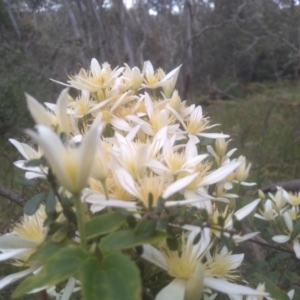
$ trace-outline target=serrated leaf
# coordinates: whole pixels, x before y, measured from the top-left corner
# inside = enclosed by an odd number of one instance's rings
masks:
[[[26,203],[24,207],[24,214],[28,215],[28,216],[32,215],[38,210],[41,203],[45,200],[47,193],[48,192],[43,192],[34,196],[27,202]]]
[[[36,184],[26,179],[24,176],[20,175],[21,176],[17,176],[15,179],[15,183],[16,182],[21,185],[24,186],[36,187]]]
[[[20,297],[34,289],[46,286],[52,286],[57,284],[73,276],[77,273],[83,261],[87,258],[89,254],[78,247],[73,246],[69,246],[62,249],[46,260],[44,265],[42,271],[35,275],[30,276],[23,281],[12,294],[13,298]]]
[[[297,237],[300,233],[300,219],[298,219],[295,225],[291,234],[290,240],[292,240]]]
[[[109,253],[104,256],[101,266],[96,258],[92,257],[84,261],[79,271],[83,300],[109,300],[113,299],[118,300],[141,300],[141,281],[138,268],[136,266],[126,255],[119,253]]]
[[[121,227],[126,221],[126,218],[121,214],[117,212],[111,212],[113,213],[109,213],[95,217],[93,219],[86,223],[85,228],[87,239],[91,239],[95,237],[109,233],[114,231]]]
[[[287,294],[276,286],[276,284],[267,277],[261,274],[257,273],[253,274],[253,277],[257,283],[265,283],[265,288],[266,292],[270,293],[271,297],[272,297],[275,299],[286,300],[290,300],[290,299]]]
[[[166,238],[167,234],[161,232],[157,232],[154,236],[150,237],[143,235],[138,235],[132,230],[124,230],[122,231],[114,232],[103,238],[99,244],[101,251],[106,252],[119,250],[128,249],[139,246],[145,244],[156,244]]]

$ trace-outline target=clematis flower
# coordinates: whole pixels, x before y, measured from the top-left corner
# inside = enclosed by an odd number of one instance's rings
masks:
[[[229,282],[229,280],[233,280],[237,277],[234,273],[236,268],[241,264],[244,255],[231,255],[230,253],[222,252],[213,256],[207,255],[210,245],[209,230],[204,230],[200,240],[196,243],[194,243],[196,235],[200,233],[200,227],[198,229],[191,231],[187,238],[183,234],[181,239],[182,243],[181,249],[176,251],[169,250],[167,246],[160,247],[160,250],[150,245],[143,245],[143,251],[142,258],[158,266],[167,272],[170,276],[174,277],[173,281],[161,290],[157,295],[155,299],[160,300],[168,299],[177,300],[187,299],[192,300],[201,299],[205,287],[223,293],[241,295],[268,296],[268,293],[258,291],[248,287]],[[206,256],[206,263],[202,262]]]
[[[145,61],[143,70],[144,76],[144,82],[146,82],[142,84],[142,87],[153,89],[164,86],[170,83],[170,80],[173,76],[177,77],[178,75],[179,70],[181,66],[178,67],[171,71],[167,74],[161,69],[158,69],[155,73],[152,63],[149,61]]]
[[[11,260],[12,264],[19,266],[26,266],[28,268],[20,272],[7,276],[0,280],[0,289],[32,273],[37,272],[41,268],[41,264],[27,262],[28,259],[45,240],[47,236],[48,228],[43,226],[46,216],[43,205],[34,215],[30,216],[24,215],[22,221],[16,225],[10,233],[0,236],[0,251],[2,252],[0,255],[0,261]]]
[[[98,137],[100,133],[100,119],[96,118],[92,126],[83,139],[82,142],[78,148],[72,147],[65,147],[58,135],[49,128],[42,125],[37,125],[37,133],[31,130],[26,131],[39,145],[43,152],[48,162],[61,184],[63,186],[70,192],[77,195],[86,185],[92,166],[98,143]]]
[[[36,150],[28,145],[24,143],[21,143],[16,140],[12,139],[8,140],[16,147],[19,152],[25,159],[26,160],[19,160],[14,162],[14,165],[19,168],[28,171],[24,174],[27,179],[31,179],[40,177],[41,178],[45,178],[45,174],[47,173],[47,168],[37,167],[30,167],[26,166],[26,164],[29,160],[41,158],[43,154],[40,150],[40,149]]]
[[[285,243],[289,241],[291,241],[292,242],[294,251],[298,259],[300,259],[300,245],[299,241],[300,235],[298,235],[291,240],[291,236],[294,228],[293,221],[289,213],[288,212],[284,212],[283,215],[284,220],[286,225],[288,229],[288,234],[284,235],[277,235],[272,237],[273,241],[277,242],[278,243]]]

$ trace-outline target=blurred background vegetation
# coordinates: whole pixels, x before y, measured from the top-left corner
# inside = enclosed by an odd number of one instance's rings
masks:
[[[238,147],[238,154],[244,154],[252,165],[251,180],[257,182],[259,187],[282,181],[300,178],[300,87],[299,83],[300,67],[300,4],[295,0],[103,0],[0,0],[0,176],[0,183],[16,192],[26,196],[14,179],[20,172],[11,165],[18,157],[16,150],[7,142],[8,138],[24,139],[22,128],[32,126],[32,121],[26,108],[24,91],[42,102],[54,102],[63,86],[50,82],[49,77],[66,83],[68,74],[76,73],[81,67],[88,68],[91,58],[95,57],[102,63],[107,61],[114,67],[125,63],[142,68],[143,61],[150,60],[155,68],[162,67],[166,72],[182,64],[177,86],[184,100],[202,105],[212,122],[221,124],[220,130],[231,135],[231,147]],[[22,209],[15,204],[0,196],[0,232],[6,232],[13,220],[19,219]],[[1,290],[0,299],[7,299],[5,295]],[[2,274],[7,272],[1,269]]]

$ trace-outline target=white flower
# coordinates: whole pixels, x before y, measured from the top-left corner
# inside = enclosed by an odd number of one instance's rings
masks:
[[[300,259],[300,242],[299,244],[300,235],[298,235],[291,240],[291,236],[294,228],[293,224],[293,220],[292,220],[290,215],[288,212],[284,212],[283,215],[284,220],[286,225],[288,229],[288,234],[286,235],[277,235],[271,238],[276,242],[279,243],[285,243],[289,241],[291,241],[292,242],[294,251],[298,259]]]
[[[152,263],[167,271],[174,278],[172,282],[162,289],[155,298],[157,300],[172,299],[176,300],[191,299],[201,299],[204,287],[228,294],[247,295],[259,295],[268,296],[267,293],[257,291],[251,288],[228,282],[227,279],[235,279],[234,270],[240,265],[244,255],[233,255],[223,252],[212,257],[210,256],[207,257],[206,263],[202,264],[203,255],[208,249],[210,243],[209,230],[206,229],[202,232],[201,239],[194,245],[195,236],[200,233],[200,227],[195,230],[191,231],[187,239],[182,234],[182,246],[180,250],[176,251],[169,250],[167,246],[161,247],[161,251],[150,245],[144,245],[142,257]]]
[[[100,121],[98,117],[94,122],[92,127],[84,137],[81,144],[78,148],[72,147],[65,147],[58,135],[54,133],[51,129],[42,125],[38,125],[37,128],[38,133],[31,130],[26,131],[39,145],[43,151],[48,162],[61,184],[70,192],[74,194],[80,193],[80,192],[86,185],[92,166],[98,143],[98,138],[100,131],[99,123]]]
[[[46,218],[43,205],[34,215],[30,216],[25,215],[21,223],[19,223],[14,227],[12,232],[4,235],[0,236],[0,251],[2,252],[0,255],[0,261],[13,260],[12,263],[19,266],[27,266],[28,268],[20,272],[8,276],[0,280],[0,289],[40,269],[41,265],[36,263],[28,263],[27,260],[45,240],[47,235],[48,229],[42,226]]]

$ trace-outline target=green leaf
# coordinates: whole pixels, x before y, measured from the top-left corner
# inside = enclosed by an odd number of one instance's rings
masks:
[[[138,224],[138,225],[135,230],[135,232],[137,235],[141,234],[146,236],[149,237],[154,236],[156,232],[156,226],[157,222],[156,220],[152,220],[142,219]]]
[[[39,167],[41,165],[45,165],[46,163],[46,162],[45,158],[41,157],[42,158],[34,159],[30,160],[25,163],[25,166],[28,167]]]
[[[290,240],[292,241],[293,239],[297,237],[300,233],[300,219],[298,219],[291,234]]]
[[[112,232],[116,230],[126,222],[126,217],[121,214],[117,212],[111,212],[113,213],[109,213],[95,217],[87,223],[85,228],[87,239],[91,239],[98,236],[106,234]]]
[[[29,216],[34,214],[39,208],[40,204],[45,200],[47,193],[48,192],[43,192],[34,196],[25,204],[24,209],[24,214],[29,215]]]
[[[158,232],[152,237],[148,237],[144,235],[139,234],[139,235],[134,232],[134,230],[124,230],[122,231],[114,232],[103,238],[99,244],[101,251],[106,252],[119,250],[128,249],[145,244],[155,244],[161,241],[166,238],[167,234],[166,233]]]
[[[256,273],[252,275],[254,276],[253,277],[257,283],[265,283],[265,288],[266,292],[270,293],[271,297],[272,297],[275,299],[286,300],[290,300],[287,294],[276,286],[276,284],[267,277],[261,274],[257,273]]]
[[[125,255],[115,252],[113,253],[109,253],[104,256],[101,266],[96,258],[92,257],[84,261],[79,271],[83,300],[128,300],[141,300],[141,281],[139,271],[136,265]]]
[[[16,182],[21,185],[25,186],[36,187],[36,184],[32,182],[27,179],[22,175],[19,176],[18,175],[15,179],[15,183]]]
[[[285,273],[284,273],[288,280],[293,284],[298,284],[300,281],[300,276],[295,272],[285,271]]]
[[[52,241],[56,243],[60,243],[61,242],[65,239],[66,239],[69,234],[73,232],[74,232],[75,235],[75,227],[70,224],[66,224],[68,225],[63,226],[55,232],[52,236]]]
[[[44,262],[59,251],[66,247],[68,244],[67,240],[63,243],[56,243],[51,240],[48,240],[48,241],[44,243],[38,248],[36,252],[33,253],[30,257],[28,261],[31,262]]]
[[[77,273],[80,267],[82,262],[86,259],[89,254],[78,247],[73,246],[69,246],[62,249],[49,258],[44,265],[42,271],[37,274],[26,278],[17,288],[13,293],[12,296],[14,298],[20,297],[34,289],[46,286],[52,286],[57,284],[73,276]]]
[[[55,209],[56,203],[55,194],[53,190],[54,189],[49,189],[47,195],[45,202],[46,206],[46,212],[48,216],[55,215],[56,215],[56,211]]]
[[[177,250],[179,245],[177,239],[174,237],[170,238],[167,238],[166,240],[168,247],[171,251],[175,251]]]

